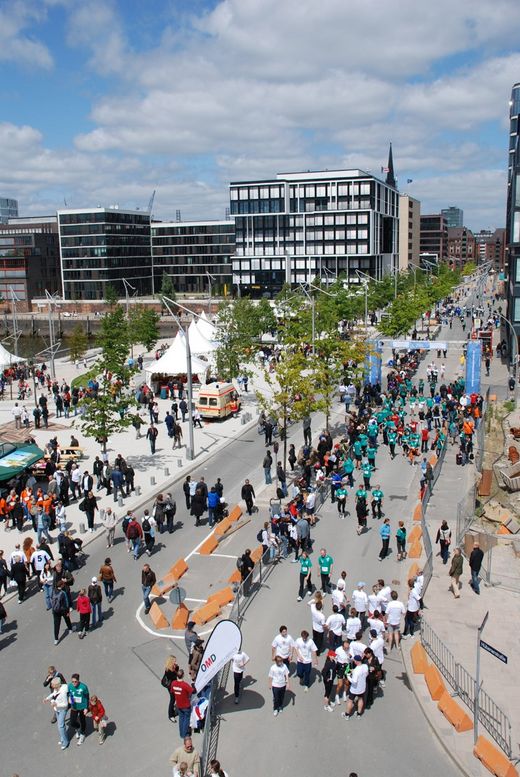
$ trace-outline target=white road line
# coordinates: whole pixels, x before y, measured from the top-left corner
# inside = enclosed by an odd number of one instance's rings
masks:
[[[203,603],[207,601],[206,599],[201,599],[189,597],[187,597],[186,596],[185,601],[189,601],[199,603]]]
[[[216,553],[212,553],[208,555],[211,557],[225,558],[232,559],[237,559],[237,555],[231,555]],[[196,555],[201,555],[201,554],[197,552]]]

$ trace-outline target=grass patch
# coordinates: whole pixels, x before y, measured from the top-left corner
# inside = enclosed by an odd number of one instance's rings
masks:
[[[503,404],[504,409],[508,412],[512,412],[515,408],[515,401],[513,400],[506,400]]]
[[[77,376],[72,380],[71,385],[72,388],[77,387],[86,387],[89,381],[96,378],[98,371],[95,367],[85,373]]]

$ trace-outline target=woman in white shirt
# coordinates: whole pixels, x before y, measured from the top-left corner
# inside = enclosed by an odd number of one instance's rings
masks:
[[[235,704],[239,704],[240,686],[243,677],[243,672],[246,665],[250,659],[248,655],[243,651],[237,651],[232,658],[232,663],[234,679],[234,700]]]
[[[49,561],[45,563],[44,567],[39,576],[39,580],[45,599],[46,609],[50,610],[52,606],[53,577],[53,572],[51,562]]]
[[[325,617],[322,611],[323,609],[323,605],[321,601],[317,601],[316,604],[311,605],[312,624],[313,634],[313,639],[317,649],[317,655],[319,656],[322,650],[323,646],[325,627]]]
[[[44,702],[49,702],[55,711],[61,744],[61,749],[64,750],[69,746],[69,740],[67,736],[65,725],[65,719],[68,709],[69,700],[68,695],[68,686],[62,683],[60,677],[54,677],[51,681],[51,692],[44,700]]]

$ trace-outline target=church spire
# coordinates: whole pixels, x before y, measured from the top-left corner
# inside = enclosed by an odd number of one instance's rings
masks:
[[[398,187],[397,186],[396,181],[394,173],[393,158],[392,148],[392,144],[390,141],[388,160],[386,171],[387,175],[386,176],[386,184],[394,188]]]

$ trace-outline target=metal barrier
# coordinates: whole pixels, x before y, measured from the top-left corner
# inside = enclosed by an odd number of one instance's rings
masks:
[[[426,522],[426,513],[433,487],[435,486],[441,471],[447,448],[447,444],[445,444],[438,454],[437,462],[433,468],[433,479],[431,488],[427,485],[424,490],[422,498],[422,515],[421,519],[422,537],[426,559],[423,565],[424,588],[425,593],[433,573],[433,549],[430,534]]]
[[[466,705],[473,715],[475,715],[476,681],[470,673],[459,663],[440,637],[433,630],[425,619],[421,617],[420,631],[422,644],[426,652],[452,688],[454,692]],[[511,739],[511,724],[509,718],[487,693],[481,687],[479,697],[478,720],[509,758],[513,758]]]

